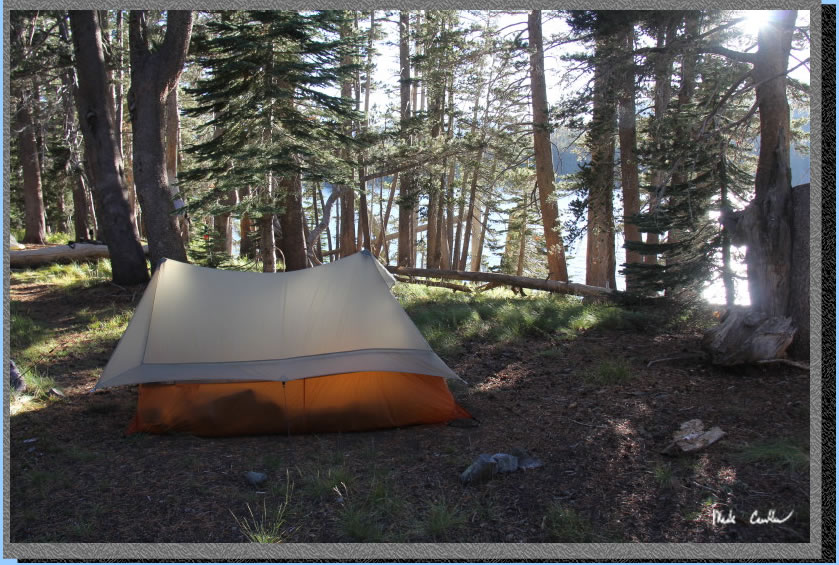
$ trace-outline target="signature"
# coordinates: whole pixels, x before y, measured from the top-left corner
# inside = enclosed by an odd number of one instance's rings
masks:
[[[770,509],[764,518],[761,516],[758,510],[753,511],[749,518],[749,523],[757,525],[774,524],[781,524],[789,520],[792,516],[794,511],[791,510],[784,518],[778,518],[775,509]],[[733,510],[729,510],[727,514],[715,509],[712,512],[712,525],[721,525],[736,524],[736,517]]]

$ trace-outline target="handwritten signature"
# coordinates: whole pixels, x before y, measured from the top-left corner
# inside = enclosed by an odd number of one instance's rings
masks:
[[[795,512],[791,510],[787,516],[783,518],[778,518],[775,509],[770,509],[764,518],[761,516],[758,510],[753,511],[749,518],[749,523],[754,525],[777,524],[781,524],[789,520]],[[715,509],[712,512],[712,521],[713,525],[723,525],[736,524],[736,517],[733,510],[729,510],[727,514]]]

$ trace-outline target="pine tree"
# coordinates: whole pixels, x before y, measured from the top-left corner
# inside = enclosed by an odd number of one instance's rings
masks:
[[[227,210],[259,220],[264,232],[274,229],[273,215],[280,215],[283,229],[282,247],[287,269],[305,267],[307,263],[302,204],[302,182],[310,180],[344,184],[352,184],[352,163],[339,156],[342,146],[354,147],[357,142],[340,126],[348,119],[356,119],[351,100],[328,94],[328,88],[337,86],[344,76],[351,76],[354,67],[343,64],[342,58],[354,49],[353,41],[340,39],[340,28],[348,15],[339,11],[296,12],[288,11],[250,11],[233,13],[230,17],[213,19],[206,23],[206,33],[197,38],[198,61],[206,75],[187,91],[195,97],[196,105],[186,114],[207,116],[205,127],[219,133],[189,148],[199,164],[184,174],[184,182],[213,181],[212,190],[193,197],[190,208],[218,214]],[[230,191],[243,186],[261,189],[248,196],[240,193],[240,203],[233,205],[218,202]],[[262,237],[263,254],[272,253],[272,238]]]

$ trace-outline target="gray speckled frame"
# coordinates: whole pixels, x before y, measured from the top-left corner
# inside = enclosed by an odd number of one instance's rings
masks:
[[[9,543],[10,483],[8,474],[3,474],[3,557],[32,560],[62,560],[73,561],[134,559],[155,561],[188,560],[342,561],[351,560],[471,561],[530,560],[553,561],[578,560],[612,561],[645,560],[683,561],[688,560],[808,561],[822,559],[822,317],[814,314],[811,318],[810,441],[810,543],[738,544],[734,543],[634,544],[480,544],[462,543],[440,544],[368,544],[344,543],[264,545],[254,544],[165,544]],[[796,8],[811,10],[811,30],[811,312],[822,311],[822,190],[821,147],[822,131],[822,25],[820,3],[811,0],[782,2],[762,0],[712,1],[710,5],[692,0],[637,2],[630,0],[596,0],[553,3],[487,0],[458,3],[457,9],[559,8],[602,9],[632,8],[661,10],[714,7],[736,9]],[[400,0],[384,3],[364,0],[352,2],[339,0],[308,2],[277,0],[225,1],[171,0],[167,2],[141,0],[131,3],[131,8],[230,9],[260,8],[273,9],[346,8],[351,9],[395,8],[452,9],[451,5],[441,2]],[[88,9],[125,8],[125,4],[111,0],[58,2],[54,0],[7,0],[4,4],[3,48],[4,84],[9,84],[9,10],[29,8],[48,9]],[[8,184],[4,183],[3,199],[4,299],[4,320],[9,320],[8,204]],[[3,443],[3,469],[9,469],[8,364],[4,362]],[[9,92],[4,88],[4,179],[9,177]],[[4,358],[9,346],[8,324],[3,324]]]

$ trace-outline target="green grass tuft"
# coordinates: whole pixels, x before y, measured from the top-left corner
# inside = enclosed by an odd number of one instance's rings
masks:
[[[557,502],[550,504],[546,518],[546,523],[549,535],[551,541],[563,543],[583,543],[590,542],[594,540],[593,530],[590,522],[578,514],[574,509]]]
[[[454,532],[466,522],[465,518],[457,507],[453,507],[447,504],[445,500],[441,500],[432,504],[428,512],[424,526],[425,533],[435,541],[440,541],[451,539]]]
[[[800,445],[789,439],[779,439],[769,440],[744,447],[738,452],[734,454],[734,460],[741,463],[766,463],[778,467],[786,468],[792,471],[805,471],[809,466],[809,455]]]
[[[590,384],[599,385],[609,385],[625,383],[632,379],[632,374],[631,369],[627,363],[623,361],[614,361],[606,360],[598,363],[595,367],[584,373],[584,380]]]
[[[264,498],[262,512],[259,517],[255,516],[249,504],[246,505],[250,518],[246,516],[241,518],[231,512],[237,525],[248,540],[254,543],[282,543],[287,541],[290,534],[289,529],[284,529],[285,519],[293,490],[293,484],[289,479],[287,474],[285,496],[284,501],[280,504],[275,512],[269,515]]]

